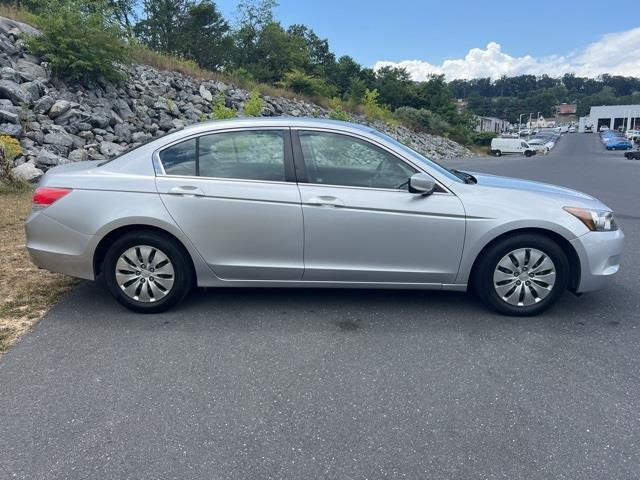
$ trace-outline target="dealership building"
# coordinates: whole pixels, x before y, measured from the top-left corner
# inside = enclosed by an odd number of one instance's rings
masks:
[[[618,129],[623,128],[624,130],[633,129],[640,129],[640,104],[634,105],[591,106],[589,116],[580,117],[579,122],[579,131],[584,133],[585,127],[592,127],[594,131],[599,131],[603,125],[611,129]]]

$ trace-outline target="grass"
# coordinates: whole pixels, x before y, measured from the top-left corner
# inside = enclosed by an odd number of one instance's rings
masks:
[[[0,256],[3,260],[0,264],[0,352],[4,351],[36,323],[47,310],[58,301],[61,295],[71,287],[73,280],[69,277],[40,270],[31,263],[25,248],[24,222],[30,211],[32,193],[31,189],[20,191],[14,188],[0,190]]]

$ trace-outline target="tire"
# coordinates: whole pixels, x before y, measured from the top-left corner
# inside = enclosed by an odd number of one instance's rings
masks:
[[[194,274],[190,258],[184,248],[169,236],[150,231],[141,230],[127,233],[115,241],[109,248],[105,256],[102,270],[107,288],[118,302],[129,309],[141,313],[158,313],[169,309],[184,299],[191,292],[194,282]]]
[[[524,233],[504,238],[488,248],[478,260],[472,281],[477,294],[486,305],[501,314],[513,316],[532,316],[543,312],[557,301],[566,289],[569,281],[569,264],[565,253],[557,243],[544,235]],[[510,254],[515,257],[516,263],[510,258]],[[514,273],[520,274],[517,278]]]
[[[533,154],[533,152],[529,151],[525,151],[525,156],[528,158],[532,156]]]
[[[502,154],[503,153],[499,150],[496,150],[493,152],[496,157],[500,157]]]

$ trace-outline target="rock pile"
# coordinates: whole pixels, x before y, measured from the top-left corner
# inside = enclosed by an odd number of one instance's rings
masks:
[[[212,101],[220,94],[224,95],[226,106],[237,110],[239,116],[243,116],[243,108],[249,92],[235,86],[217,81],[194,78],[175,72],[163,71],[144,65],[122,67],[128,80],[120,85],[102,83],[91,88],[67,84],[51,78],[46,63],[27,53],[23,36],[39,33],[33,27],[0,16],[0,133],[19,138],[24,151],[23,155],[15,160],[14,174],[34,182],[48,169],[63,163],[110,158],[155,137],[207,118],[212,111]],[[472,155],[468,149],[448,139],[415,131],[402,126],[392,126],[379,121],[369,122],[362,116],[353,120],[370,125],[394,137],[434,160],[450,157],[466,157]],[[330,112],[325,108],[297,99],[263,96],[263,116],[328,117]]]

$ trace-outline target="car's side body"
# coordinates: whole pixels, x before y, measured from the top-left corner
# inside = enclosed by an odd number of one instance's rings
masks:
[[[94,162],[63,165],[44,175],[40,186],[71,188],[73,192],[42,211],[35,211],[27,221],[27,247],[36,266],[90,280],[97,276],[107,244],[121,232],[141,227],[166,232],[187,250],[199,286],[247,286],[407,288],[466,290],[480,253],[503,235],[519,231],[540,232],[558,239],[574,264],[572,286],[577,292],[599,288],[616,270],[624,236],[621,231],[591,233],[580,221],[561,210],[564,205],[607,209],[603,204],[589,196],[560,187],[478,174],[478,184],[464,183],[438,166],[427,163],[406,147],[363,126],[321,120],[283,118],[203,123],[175,132],[140,147],[104,165]],[[161,160],[162,150],[180,142],[210,134],[253,130],[282,132],[285,148],[285,178],[271,181],[166,174]],[[426,173],[436,182],[437,190],[426,197],[403,190],[313,183],[310,179],[300,141],[301,131],[344,136],[366,144],[400,161],[408,170]]]

